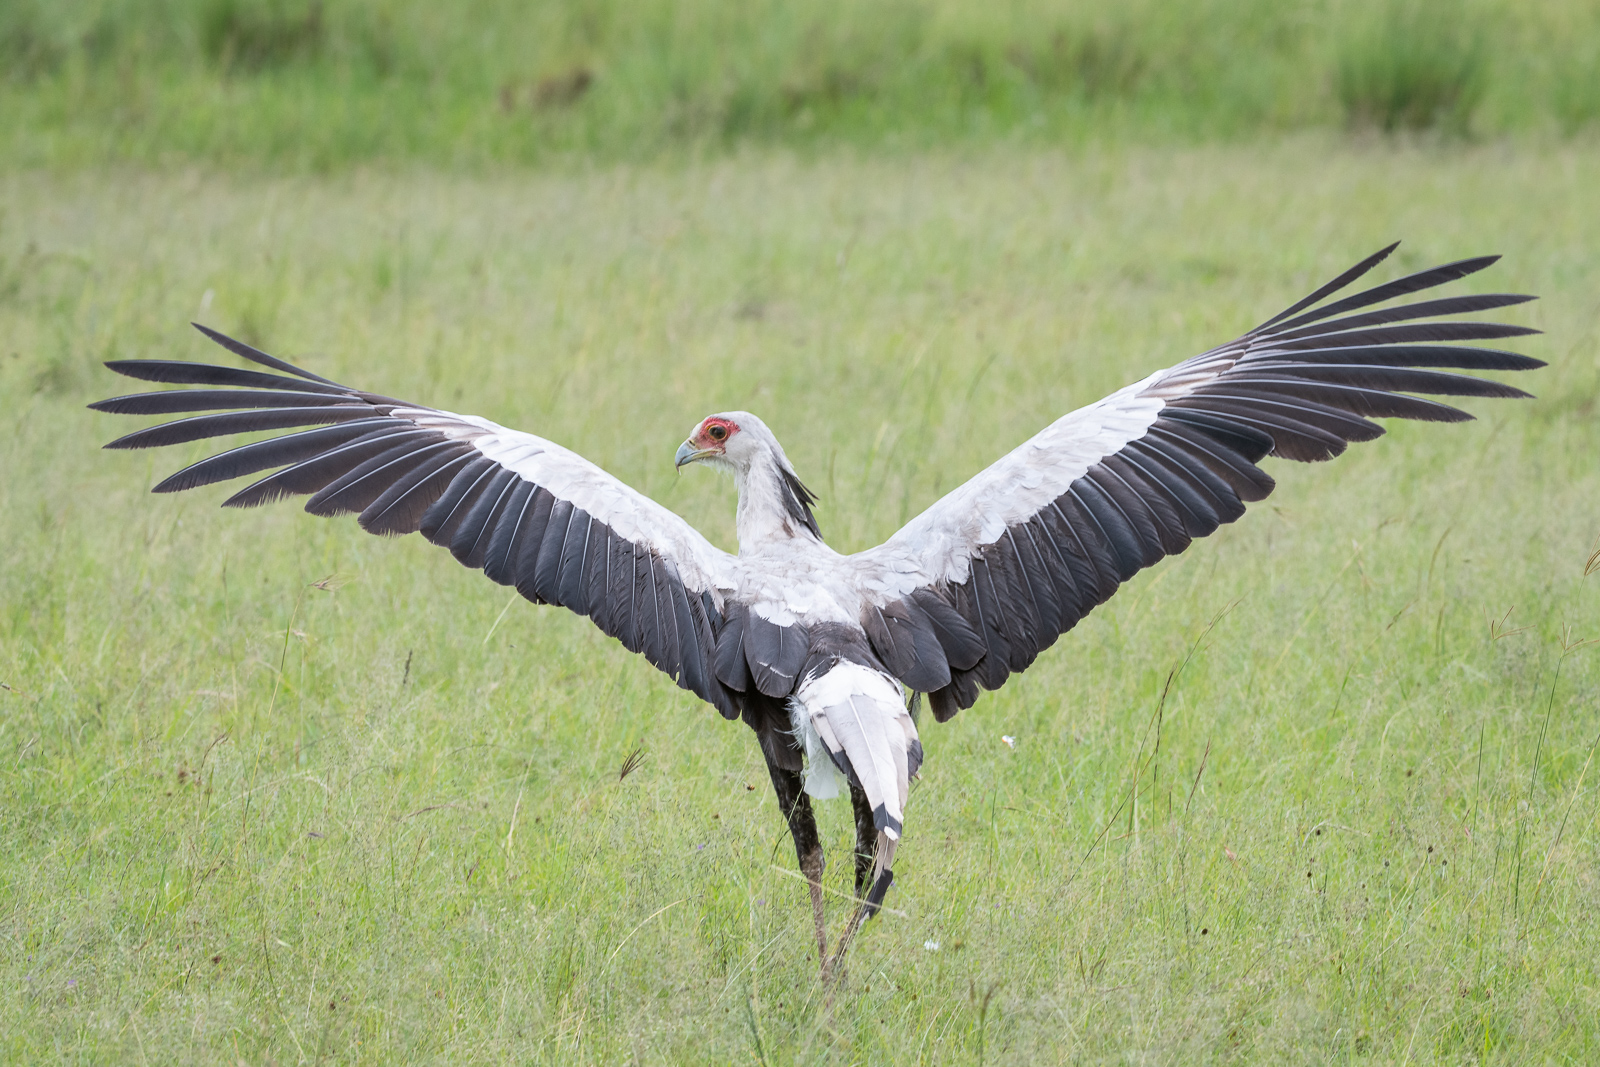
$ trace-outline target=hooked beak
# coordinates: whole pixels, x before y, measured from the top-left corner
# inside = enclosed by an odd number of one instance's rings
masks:
[[[675,455],[675,468],[679,469],[688,464],[717,454],[717,449],[698,449],[691,440],[686,440],[678,449]]]

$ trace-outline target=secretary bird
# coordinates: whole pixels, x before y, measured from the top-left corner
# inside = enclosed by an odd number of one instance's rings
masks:
[[[1390,255],[1391,244],[1238,339],[1152,375],[1055,421],[868,551],[843,556],[824,544],[806,489],[770,429],[755,415],[737,410],[704,417],[675,454],[676,467],[700,462],[731,472],[738,492],[736,556],[717,549],[682,518],[557,443],[480,418],[417,405],[335,383],[197,324],[202,333],[234,354],[278,373],[168,360],[119,360],[106,366],[133,379],[203,388],[135,393],[90,405],[100,411],[140,415],[206,412],[131,433],[105,446],[118,449],[168,445],[246,432],[314,427],[232,448],[167,477],[153,491],[176,492],[276,469],[223,502],[245,508],[304,493],[312,515],[355,513],[366,531],[394,536],[414,531],[537,604],[561,605],[584,616],[730,719],[740,718],[755,731],[809,888],[821,969],[826,976],[890,888],[909,785],[924,759],[914,714],[922,694],[940,723],[1006,682],[1138,572],[1240,516],[1275,487],[1263,457],[1320,462],[1385,432],[1371,417],[1456,422],[1472,416],[1416,394],[1526,398],[1504,383],[1442,370],[1511,371],[1544,365],[1522,354],[1452,343],[1535,334],[1531,328],[1475,321],[1421,321],[1525,303],[1533,297],[1501,294],[1443,297],[1378,309],[1374,306],[1482,271],[1499,257],[1480,257],[1433,268],[1324,303]],[[850,792],[857,830],[855,911],[830,959],[821,882],[825,862],[810,802]]]

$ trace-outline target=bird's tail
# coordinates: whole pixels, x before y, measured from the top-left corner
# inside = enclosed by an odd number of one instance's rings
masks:
[[[881,906],[888,890],[893,882],[892,860],[898,843],[897,838],[891,838],[885,831],[880,831],[878,835],[871,872],[870,888],[861,906],[866,918],[872,916]]]
[[[797,692],[796,718],[808,743],[814,736],[838,770],[867,795],[878,835],[873,868],[874,879],[889,868],[901,832],[910,779],[922,762],[922,748],[898,684],[878,671],[861,664],[843,662],[803,684]]]

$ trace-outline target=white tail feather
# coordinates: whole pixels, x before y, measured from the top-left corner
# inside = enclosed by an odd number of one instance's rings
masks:
[[[910,745],[916,738],[915,728],[907,714],[899,684],[886,676],[861,664],[839,663],[830,671],[801,685],[790,710],[808,753],[807,791],[820,799],[823,793],[812,790],[813,776],[822,760],[848,767],[871,803],[880,829],[875,871],[887,867],[900,834],[909,784]],[[822,790],[831,784],[836,792],[837,781],[816,773],[816,783]],[[812,739],[822,751],[812,751]]]

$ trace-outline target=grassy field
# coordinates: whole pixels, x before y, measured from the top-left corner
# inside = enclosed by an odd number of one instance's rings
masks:
[[[1502,134],[1579,135],[1600,121],[1600,12],[1590,0],[1019,0],[549,0],[471,0],[443,5],[416,0],[11,0],[0,6],[0,158],[30,166],[70,167],[131,160],[145,166],[189,162],[324,173],[375,160],[419,162],[454,170],[576,156],[632,161],[714,155],[739,145],[862,146],[907,151],[955,142],[1054,145],[1106,140],[1194,142],[1308,128],[1408,130],[1455,138]]]
[[[0,186],[0,1059],[18,1063],[1237,1063],[1581,1063],[1600,1059],[1600,647],[1600,588],[1584,573],[1600,534],[1600,232],[1593,147],[1360,147],[1318,135],[1251,147],[911,153],[889,161],[752,152],[714,161],[467,178],[411,173],[255,178],[209,172],[10,173]],[[102,453],[97,445],[133,426],[82,406],[128,388],[100,359],[221,356],[185,325],[201,318],[342,381],[496,418],[574,446],[731,545],[732,487],[700,470],[674,476],[672,450],[701,415],[735,405],[763,413],[822,502],[819,521],[836,548],[864,548],[1059,413],[1249,327],[1394,236],[1408,238],[1390,272],[1490,250],[1508,258],[1469,286],[1541,293],[1511,316],[1549,331],[1522,347],[1552,365],[1520,379],[1536,402],[1470,402],[1478,423],[1400,427],[1325,467],[1269,463],[1282,488],[1240,522],[1138,578],[1006,688],[944,726],[923,720],[929,762],[913,795],[889,913],[868,926],[832,1006],[815,980],[805,894],[753,740],[573,616],[524,604],[415,538],[389,543],[288,507],[220,512],[221,490],[155,499],[145,489],[199,452]],[[831,889],[846,891],[849,811],[822,808]],[[617,768],[639,746],[643,766],[620,782]]]

